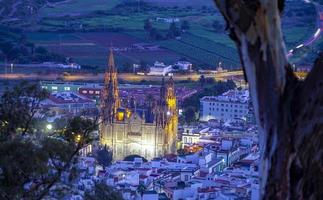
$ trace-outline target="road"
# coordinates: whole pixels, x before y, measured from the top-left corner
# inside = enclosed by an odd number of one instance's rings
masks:
[[[82,74],[65,74],[59,73],[43,74],[29,73],[31,74],[21,73],[10,73],[6,74],[0,74],[0,80],[47,80],[52,81],[56,80],[73,81],[90,81],[103,82],[104,75],[103,73],[95,74],[86,73]],[[118,75],[118,78],[125,81],[134,82],[139,82],[144,80],[149,81],[161,81],[162,76],[157,76],[139,75],[128,73],[123,73]],[[229,72],[224,72],[216,74],[203,74],[207,78],[214,78],[217,80],[225,80],[232,79],[233,76],[237,79],[242,76],[242,71],[231,71]],[[187,80],[198,81],[201,75],[196,73],[185,75],[174,75],[173,79],[176,81],[183,81]]]
[[[317,23],[317,28],[314,34],[309,38],[305,41],[294,48],[288,51],[290,52],[287,53],[287,57],[290,57],[294,55],[294,51],[298,50],[302,48],[310,46],[319,39],[322,33],[323,29],[323,6],[317,3],[309,1],[305,1],[308,3],[312,3],[316,6],[315,7],[317,14],[317,20],[316,25]]]
[[[10,73],[8,74],[0,74],[0,80],[20,80],[53,81],[59,80],[64,81],[76,81],[81,82],[85,81],[94,82],[99,82],[103,83],[104,73],[94,74],[64,74],[60,73],[42,74],[37,74],[33,73],[29,74],[17,73]],[[217,81],[221,81],[232,80],[239,84],[244,84],[243,72],[240,70],[236,71],[232,71],[213,74],[204,74],[205,78],[213,78]],[[119,80],[123,80],[129,82],[139,82],[144,80],[149,81],[160,82],[163,76],[157,76],[139,75],[128,73],[123,73],[118,75]],[[176,81],[183,81],[187,80],[198,81],[201,75],[196,73],[185,75],[179,75],[175,74],[172,78]],[[296,74],[299,78],[304,79],[308,73],[304,72],[296,72]]]

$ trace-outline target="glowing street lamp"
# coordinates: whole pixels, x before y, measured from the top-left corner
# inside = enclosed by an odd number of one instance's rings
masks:
[[[46,127],[47,130],[52,130],[53,126],[51,124],[47,124]]]
[[[81,140],[81,135],[79,133],[76,137],[76,142],[80,142]]]

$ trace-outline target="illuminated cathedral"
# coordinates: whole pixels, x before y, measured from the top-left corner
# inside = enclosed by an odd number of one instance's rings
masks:
[[[161,156],[165,154],[176,152],[176,143],[178,120],[177,99],[176,99],[173,79],[171,77],[165,84],[164,77],[160,89],[160,95],[157,101],[147,98],[145,106],[137,106],[134,98],[124,99],[120,99],[118,87],[117,73],[114,61],[113,51],[111,48],[108,62],[108,66],[104,78],[104,86],[101,97],[101,112],[100,139],[101,145],[105,145],[113,151],[113,160],[121,160],[128,155],[136,154],[144,157],[148,159]]]

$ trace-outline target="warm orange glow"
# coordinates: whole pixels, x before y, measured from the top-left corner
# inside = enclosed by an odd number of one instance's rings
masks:
[[[123,121],[124,119],[124,112],[118,112],[117,115],[117,120],[119,121]]]
[[[131,112],[128,108],[126,111],[126,117],[129,118],[130,118],[131,114]]]
[[[192,145],[194,146],[185,146],[184,148],[185,152],[194,153],[195,153],[203,149],[201,146],[197,145]]]
[[[176,108],[176,99],[174,98],[170,99],[167,99],[168,107],[172,109],[172,108]]]
[[[76,142],[80,142],[81,140],[81,135],[79,133],[76,137]]]

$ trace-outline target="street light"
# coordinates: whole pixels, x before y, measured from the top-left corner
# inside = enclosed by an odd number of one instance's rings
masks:
[[[80,142],[81,138],[81,135],[79,133],[76,137],[76,142]]]
[[[52,130],[53,126],[51,124],[47,124],[46,126],[47,130]]]

